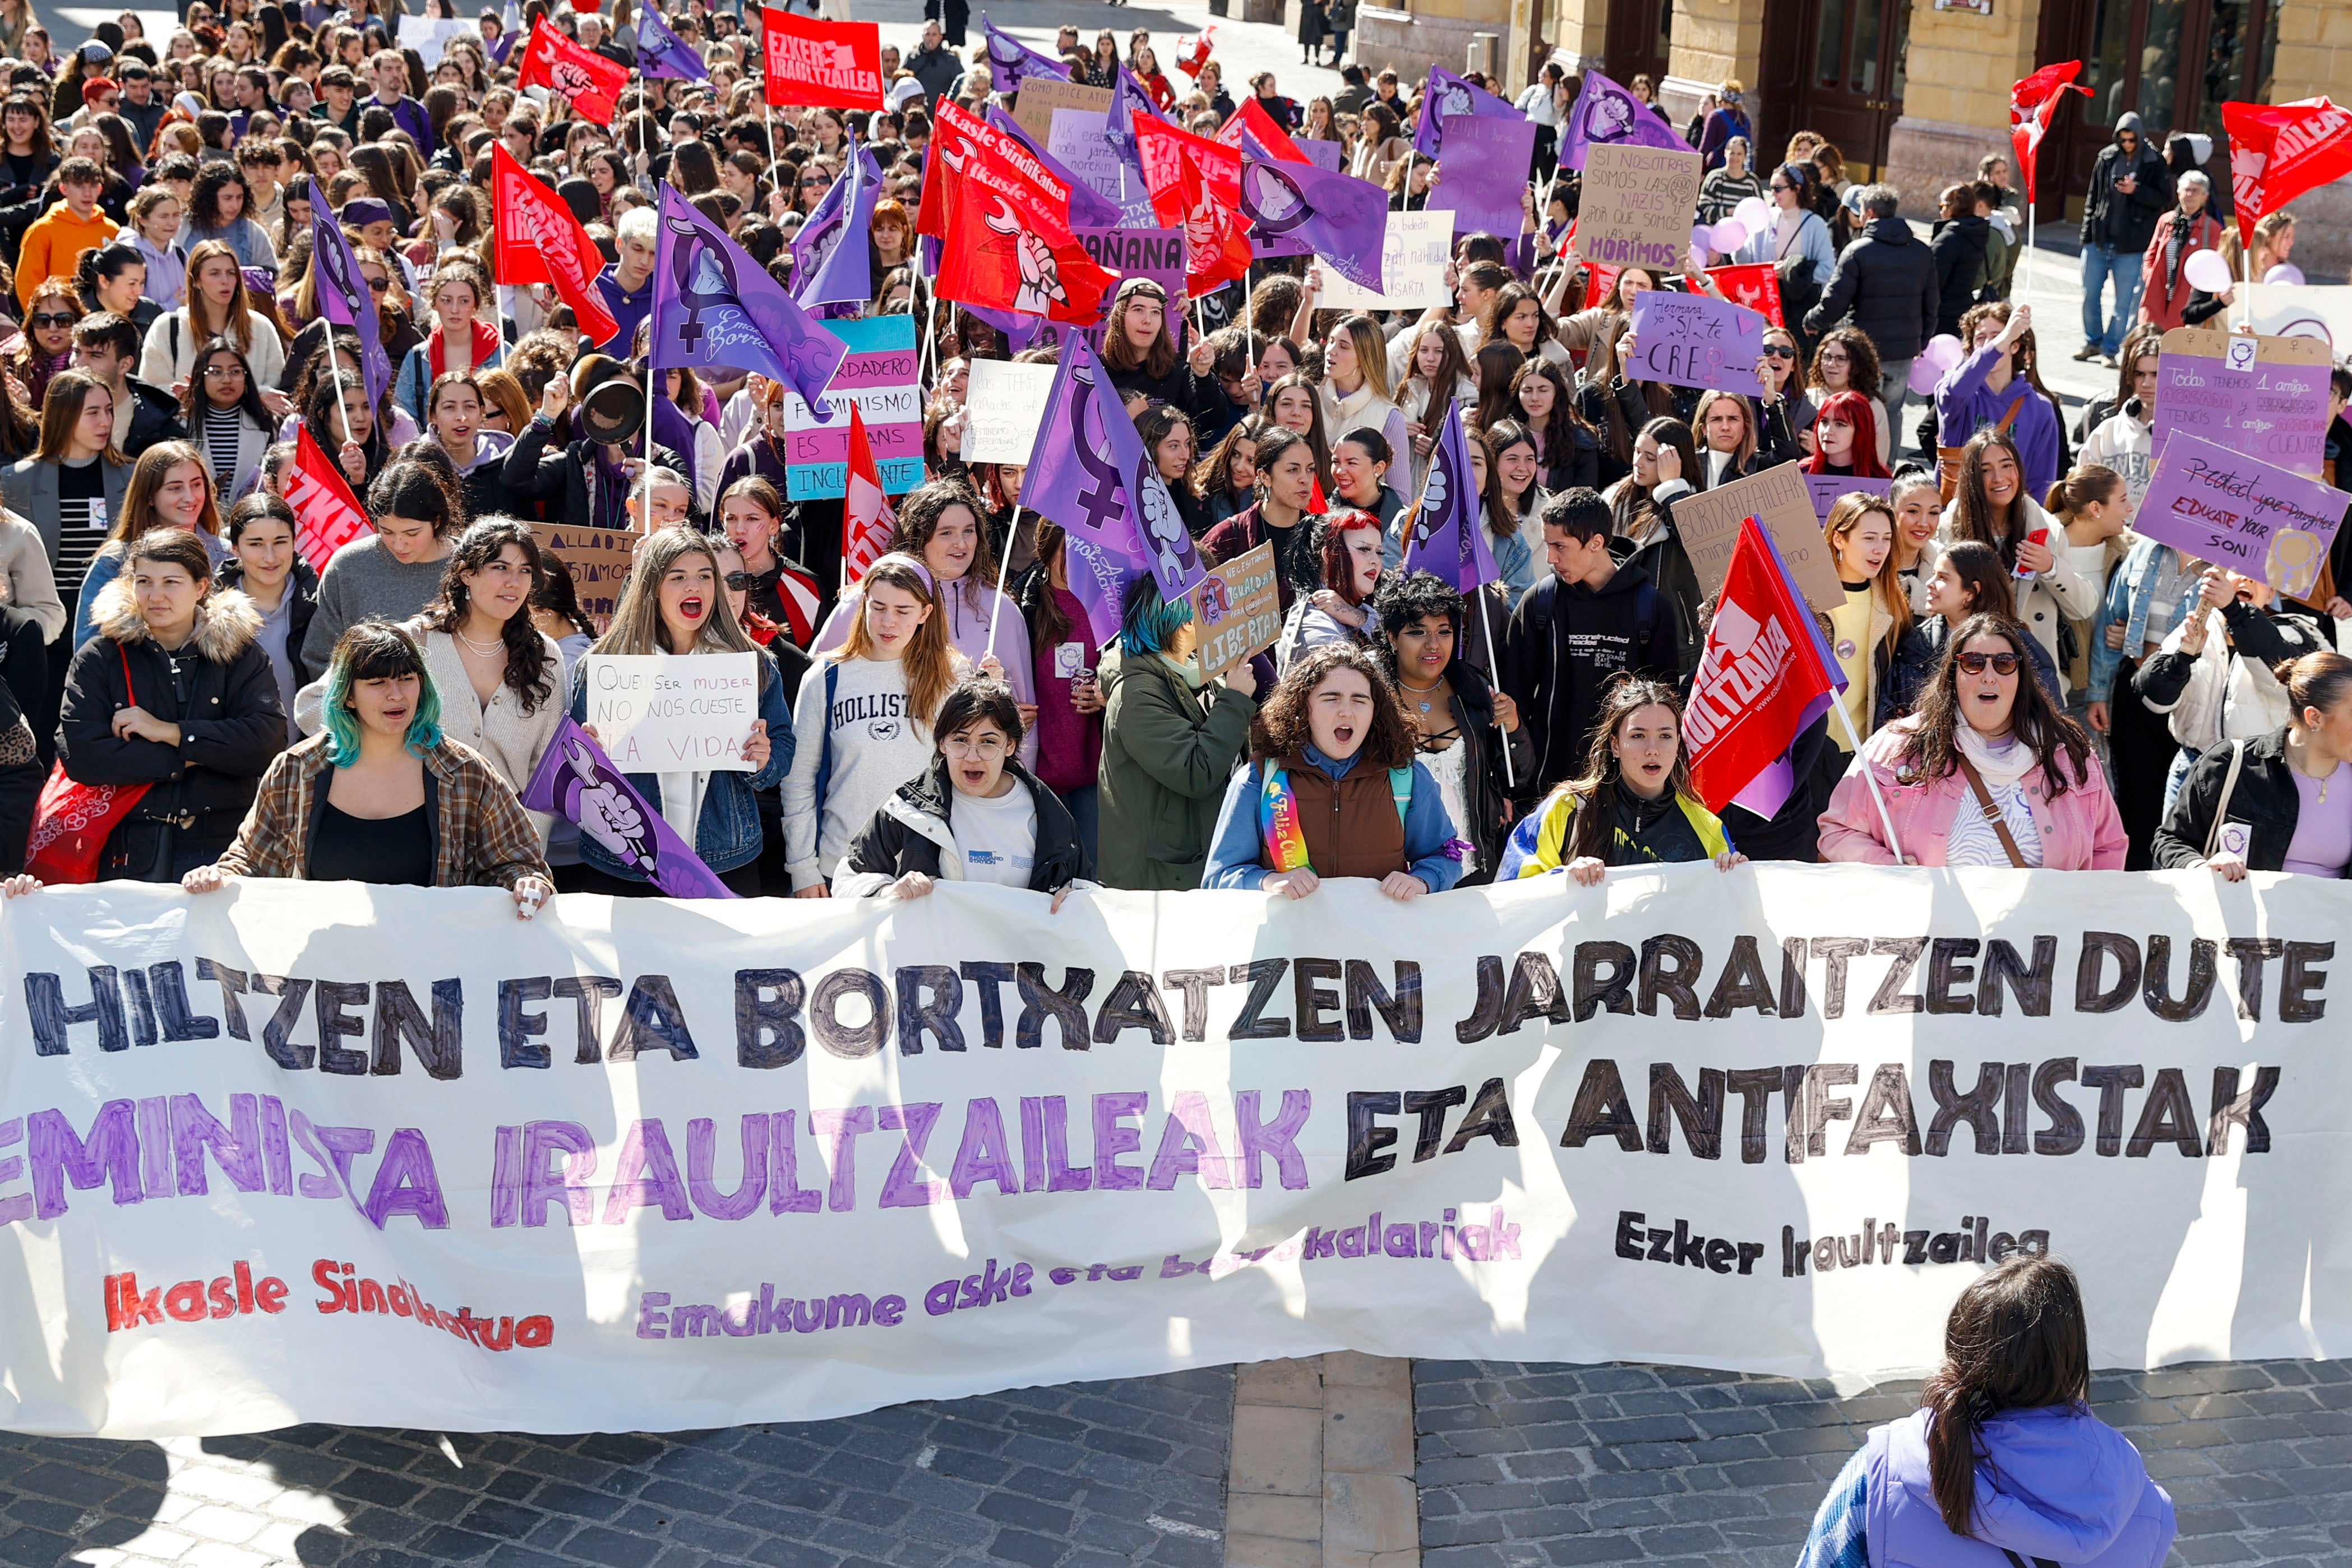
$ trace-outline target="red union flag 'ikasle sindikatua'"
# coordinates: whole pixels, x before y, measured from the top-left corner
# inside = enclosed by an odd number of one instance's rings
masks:
[[[569,39],[542,21],[533,24],[518,78],[518,87],[542,86],[570,100],[579,118],[591,124],[611,124],[617,118],[618,99],[631,74],[626,67],[592,52]]]
[[[1182,228],[1186,238],[1189,297],[1199,298],[1244,276],[1253,257],[1244,219],[1241,212],[1241,153],[1239,148],[1193,135],[1155,118],[1143,118],[1132,125],[1139,158],[1156,215],[1163,225]]]
[[[1711,810],[1719,812],[1734,800],[1766,819],[1777,813],[1794,784],[1786,754],[1797,737],[1822,713],[1845,684],[1840,667],[1821,639],[1817,625],[1766,531],[1753,517],[1743,520],[1685,710],[1683,727],[1695,787]]]
[[[941,298],[1085,326],[1099,321],[1120,276],[1095,262],[1069,228],[1069,188],[1034,159],[1016,139],[942,100],[930,152],[933,162],[922,205],[944,238],[937,289]]]
[[[306,423],[298,427],[296,460],[286,475],[284,497],[297,517],[296,544],[304,559],[321,573],[336,550],[371,532],[371,523],[338,465],[315,441]]]
[[[761,10],[766,103],[774,106],[827,107],[877,110],[885,108],[877,22],[823,22],[765,7]]]
[[[492,143],[494,226],[494,260],[500,282],[512,286],[549,284],[572,310],[579,328],[595,342],[604,342],[619,330],[594,282],[604,261],[595,243],[566,204],[520,164],[501,141]]]
[[[2252,249],[2254,225],[2264,216],[2282,208],[2301,194],[2352,172],[2352,108],[2338,106],[2324,96],[2279,105],[2229,102],[2222,105],[2222,119],[2229,140],[2233,198],[2242,244]]]

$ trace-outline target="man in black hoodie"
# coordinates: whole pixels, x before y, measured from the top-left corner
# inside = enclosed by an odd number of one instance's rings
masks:
[[[1935,331],[1942,294],[1934,256],[1899,215],[1899,195],[1892,185],[1881,183],[1868,186],[1861,195],[1868,226],[1840,256],[1821,300],[1803,319],[1804,332],[1814,339],[1837,325],[1851,324],[1870,336],[1881,362],[1880,399],[1898,451],[1903,429],[1900,415],[1907,394],[1911,362]]]
[[[2126,111],[2116,119],[2113,142],[2098,153],[2091,178],[2081,231],[2084,344],[2074,356],[2077,360],[2098,358],[2113,367],[2123,338],[2134,323],[2144,279],[2143,257],[2159,218],[2176,204],[2175,181],[2162,153],[2145,142],[2139,115]],[[2103,317],[2104,296],[2109,277],[2114,282],[2113,317]]]
[[[1501,686],[1517,703],[1537,765],[1518,779],[1518,798],[1530,804],[1559,783],[1583,775],[1604,688],[1622,670],[1673,684],[1681,680],[1673,610],[1642,568],[1620,565],[1610,550],[1612,522],[1609,506],[1591,488],[1578,487],[1554,497],[1542,508],[1545,557],[1552,573],[1526,591],[1511,617],[1501,658]]]

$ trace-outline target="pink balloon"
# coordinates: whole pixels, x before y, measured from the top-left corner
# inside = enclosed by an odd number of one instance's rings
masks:
[[[1750,235],[1761,232],[1772,223],[1771,209],[1762,197],[1751,196],[1741,201],[1733,211],[1732,217],[1745,226]]]
[[[1749,238],[1749,230],[1735,217],[1714,225],[1710,232],[1709,244],[1714,251],[1727,256],[1736,253]]]
[[[1950,334],[1939,334],[1930,339],[1920,356],[1936,366],[1938,378],[1960,363],[1966,357],[1966,349],[1958,337]]]
[[[1944,373],[1935,363],[1927,352],[1923,352],[1912,361],[1908,377],[1909,390],[1924,396],[1932,396]]]
[[[2191,254],[2183,265],[2183,277],[2194,287],[2208,293],[2217,294],[2230,287],[2233,280],[2228,262],[2217,250],[2200,249]]]

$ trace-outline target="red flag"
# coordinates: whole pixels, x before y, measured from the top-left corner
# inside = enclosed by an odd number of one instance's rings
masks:
[[[1715,280],[1728,300],[1763,314],[1773,327],[1784,327],[1777,268],[1769,263],[1719,266],[1708,269],[1706,276]]]
[[[1190,77],[1197,78],[1213,52],[1213,37],[1215,28],[1213,24],[1204,27],[1198,36],[1188,41],[1180,39],[1178,47],[1181,52],[1176,61],[1177,68]]]
[[[1068,226],[1068,184],[1045,168],[1018,140],[942,100],[931,151],[932,167],[923,204],[935,212],[943,243],[937,292],[945,298],[1088,327],[1099,321],[1120,276],[1097,263]]]
[[[1164,225],[1182,228],[1187,238],[1188,297],[1198,298],[1245,275],[1252,255],[1245,223],[1239,211],[1241,156],[1238,148],[1193,135],[1148,117],[1138,117],[1132,125],[1139,155],[1156,214]]]
[[[296,459],[285,476],[283,497],[297,517],[297,549],[316,571],[322,572],[337,549],[372,532],[372,523],[349,486],[340,465],[326,455],[306,426],[298,426]]]
[[[887,499],[858,405],[851,403],[841,556],[845,584],[858,582],[876,560],[887,551],[898,523]]]
[[[619,95],[628,82],[629,68],[583,48],[541,20],[532,26],[518,78],[518,87],[543,86],[570,100],[579,118],[592,123],[613,124],[617,118]]]
[[[493,142],[494,263],[500,281],[511,286],[551,284],[572,311],[579,329],[599,343],[611,339],[619,329],[594,281],[604,267],[602,253],[568,205],[524,169],[501,142]]]
[[[1311,162],[1296,144],[1286,130],[1275,121],[1255,95],[1244,99],[1240,108],[1223,124],[1214,139],[1218,143],[1237,150],[1242,147],[1242,137],[1244,131],[1268,153],[1279,160],[1302,162]]]
[[[2013,84],[2011,111],[2011,140],[2028,202],[2033,201],[2037,152],[2064,93],[2070,90],[2089,95],[2089,90],[2074,83],[2083,63],[2077,59],[2046,66]]]
[[[817,613],[824,598],[814,575],[792,561],[780,560],[777,588],[780,603],[785,616],[785,630],[792,642],[803,649],[808,648],[818,627]]]
[[[2336,106],[2325,96],[2280,105],[2224,102],[2221,112],[2230,144],[2233,195],[2242,244],[2251,250],[2255,225],[2268,214],[2283,208],[2299,195],[2352,172],[2352,108]]]
[[[1684,716],[1683,735],[1690,750],[1692,782],[1711,810],[1719,812],[1782,755],[1834,696],[1836,682],[1806,607],[1756,517],[1744,518]]]
[[[878,23],[822,21],[762,7],[766,103],[774,106],[824,107],[879,110],[885,107]]]

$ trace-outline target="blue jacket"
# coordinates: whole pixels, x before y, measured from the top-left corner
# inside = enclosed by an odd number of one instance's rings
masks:
[[[795,743],[791,707],[785,696],[781,674],[772,656],[761,651],[757,661],[760,681],[759,714],[770,738],[771,753],[767,766],[754,772],[716,771],[709,774],[693,841],[696,853],[714,873],[734,870],[757,858],[762,847],[762,831],[755,793],[776,788],[791,768]],[[589,834],[582,833],[578,841],[583,862],[599,872],[628,882],[646,880],[638,868],[623,864]],[[571,715],[575,722],[586,723],[585,661],[574,665]],[[625,777],[656,812],[661,807],[658,779],[654,774],[630,773]]]
[[[2102,603],[2092,622],[2089,673],[2085,695],[2088,701],[2110,701],[2118,666],[2125,657],[2137,659],[2147,642],[2161,642],[2180,622],[2199,598],[2199,572],[2182,571],[2179,592],[2169,616],[2160,617],[2152,614],[2156,585],[2168,553],[2179,564],[2173,548],[2146,537],[2138,538],[2108,580]],[[2120,622],[2126,628],[2121,650],[2107,647],[2106,628]]]
[[[1235,774],[1228,785],[1202,881],[1203,888],[1258,889],[1268,874],[1258,821],[1264,763],[1253,761]],[[1462,862],[1445,852],[1454,836],[1453,825],[1433,778],[1421,763],[1412,763],[1412,789],[1404,821],[1405,869],[1435,893],[1452,888],[1462,875]],[[1348,776],[1357,758],[1335,762],[1308,744],[1304,758],[1335,780]]]

